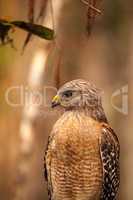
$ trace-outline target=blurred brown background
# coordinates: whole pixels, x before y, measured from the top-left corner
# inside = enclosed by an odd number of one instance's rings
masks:
[[[79,0],[53,0],[53,12],[51,12],[51,4],[48,2],[46,14],[43,24],[53,28],[53,23],[56,34],[56,41],[52,42],[45,41],[34,36],[26,48],[22,56],[21,53],[23,43],[26,36],[25,32],[17,29],[12,35],[17,51],[11,48],[10,45],[0,46],[0,178],[0,200],[26,200],[30,199],[35,200],[40,200],[47,199],[46,185],[43,176],[43,160],[45,147],[49,133],[55,120],[59,117],[58,113],[54,113],[42,103],[38,106],[30,102],[30,98],[27,96],[27,104],[24,103],[20,106],[14,107],[8,104],[5,98],[8,89],[15,86],[23,87],[23,89],[38,91],[44,96],[43,88],[51,86],[59,86],[67,81],[78,78],[84,78],[94,83],[104,91],[103,98],[104,107],[110,123],[116,132],[119,138],[121,146],[121,175],[120,200],[133,200],[133,151],[132,118],[133,111],[131,101],[132,103],[133,61],[133,2],[130,0],[104,0],[102,3],[102,15],[96,19],[91,35],[88,37],[86,29],[87,21],[87,7]],[[12,19],[26,20],[28,11],[28,0],[11,0],[0,0],[0,18],[9,17]],[[12,102],[19,102],[20,98],[20,94],[18,90],[13,90],[10,97]],[[55,90],[51,89],[47,93],[47,102],[49,102]],[[41,0],[36,5],[36,14],[38,11]]]

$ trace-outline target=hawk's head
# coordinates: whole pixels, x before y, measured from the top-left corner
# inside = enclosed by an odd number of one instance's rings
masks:
[[[68,110],[71,109],[76,109],[88,107],[89,108],[95,108],[99,106],[101,106],[101,94],[100,90],[96,88],[93,84],[91,84],[87,81],[79,79],[78,79],[76,80],[75,80],[68,82],[61,87],[58,91],[56,96],[53,98],[52,103],[52,107],[58,106],[59,105],[63,107]]]

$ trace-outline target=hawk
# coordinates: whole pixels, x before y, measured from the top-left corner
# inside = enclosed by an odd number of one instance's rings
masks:
[[[48,185],[49,200],[115,200],[117,197],[117,193],[119,185],[119,143],[116,135],[108,122],[103,109],[101,101],[101,92],[93,85],[86,81],[78,79],[79,80],[74,80],[65,84],[58,90],[57,94],[52,101],[52,107],[60,106],[64,108],[65,111],[55,124],[49,137],[47,148],[45,155],[45,175]]]

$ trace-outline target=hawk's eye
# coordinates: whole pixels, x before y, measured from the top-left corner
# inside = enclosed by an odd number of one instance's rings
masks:
[[[68,91],[63,92],[63,96],[68,98],[72,96],[73,92],[70,90],[66,90]]]

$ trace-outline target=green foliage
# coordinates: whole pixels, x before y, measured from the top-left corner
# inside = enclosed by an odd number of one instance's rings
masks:
[[[24,30],[40,37],[47,40],[52,40],[54,37],[54,31],[52,29],[45,27],[41,25],[31,23],[22,21],[14,21],[10,23],[14,25],[15,25],[15,26]]]
[[[37,36],[43,39],[48,40],[53,40],[54,38],[54,31],[52,29],[45,27],[41,25],[28,22],[22,21],[9,21],[1,19],[0,20],[0,39],[2,44],[6,44],[9,43],[12,45],[13,48],[13,39],[9,37],[9,31],[14,29],[14,27],[20,28],[21,29],[29,33],[30,34],[36,35]]]

